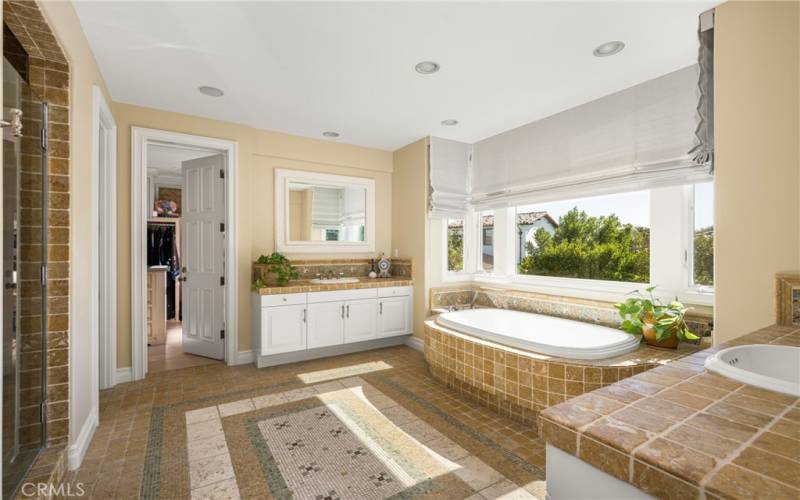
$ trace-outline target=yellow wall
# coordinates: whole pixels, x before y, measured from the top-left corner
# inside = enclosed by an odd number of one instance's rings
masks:
[[[393,194],[392,215],[392,244],[398,255],[413,259],[414,285],[414,335],[423,339],[424,331],[423,324],[428,311],[427,303],[428,285],[426,280],[427,216],[427,139],[422,139],[394,152],[394,172],[392,186]]]
[[[237,244],[239,264],[238,278],[239,282],[238,343],[240,351],[248,351],[251,345],[250,288],[251,264],[261,253],[271,253],[274,249],[274,168],[284,168],[373,178],[376,182],[376,250],[389,253],[391,246],[392,152],[390,152],[254,129],[247,126],[113,102],[112,108],[118,127],[118,217],[118,296],[117,301],[118,323],[117,363],[119,367],[131,366],[130,225],[130,192],[131,126],[139,126],[237,141],[239,148],[238,187],[238,220]],[[290,254],[290,258],[323,258],[328,256]],[[375,254],[336,254],[343,257],[371,256]]]
[[[75,440],[87,419],[92,405],[91,382],[92,357],[91,334],[91,319],[96,308],[89,285],[92,280],[92,263],[98,259],[97,249],[92,247],[91,203],[92,135],[92,89],[94,85],[99,86],[108,99],[108,92],[71,2],[43,2],[39,5],[62,47],[70,64],[70,136],[71,216],[70,241],[70,397],[70,441]]]
[[[798,2],[730,2],[717,7],[715,15],[715,144],[716,149],[715,192],[715,342],[723,342],[775,322],[775,272],[800,271],[800,131],[798,116],[800,112],[798,66],[800,59],[800,10]]]

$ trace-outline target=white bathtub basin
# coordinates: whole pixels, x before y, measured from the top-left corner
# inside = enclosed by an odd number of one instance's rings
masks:
[[[436,322],[441,325],[470,335],[512,347],[561,358],[582,359],[603,359],[621,355],[637,349],[640,343],[640,336],[631,335],[618,330],[598,325],[532,313],[510,310],[486,308],[448,312],[437,317]]]
[[[355,283],[361,281],[357,278],[351,277],[345,277],[341,278],[329,278],[325,279],[321,278],[311,279],[310,282],[317,284],[342,284]]]
[[[800,347],[769,345],[743,345],[724,349],[706,359],[705,366],[707,370],[740,382],[793,396],[800,397]]]

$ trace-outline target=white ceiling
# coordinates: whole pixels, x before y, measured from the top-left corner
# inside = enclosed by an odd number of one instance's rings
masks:
[[[213,155],[213,152],[163,145],[148,145],[147,156],[147,165],[148,173],[152,176],[157,175],[180,176],[182,172],[181,166],[182,162],[193,159],[205,157]]]
[[[259,128],[318,138],[327,130],[341,132],[337,141],[392,150],[429,134],[471,143],[694,63],[697,55],[696,28],[699,13],[713,6],[714,2],[629,3],[621,2],[466,3],[156,2],[78,2],[74,4],[114,100],[250,125]],[[596,45],[612,40],[625,41],[626,49],[615,57],[597,58],[591,54]],[[425,77],[413,71],[415,63],[426,59],[441,63],[441,72]],[[202,85],[216,86],[226,91],[222,98],[209,98],[195,90]],[[452,118],[460,121],[456,127],[443,127],[439,121]]]

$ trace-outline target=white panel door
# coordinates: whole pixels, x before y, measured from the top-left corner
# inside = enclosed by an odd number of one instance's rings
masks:
[[[220,174],[224,167],[224,155],[206,157],[182,162],[181,250],[182,282],[182,344],[183,352],[218,359],[224,359],[224,343],[223,339],[225,300],[224,272],[225,264],[224,246],[225,234],[221,229],[225,219],[224,180]]]
[[[345,343],[364,341],[377,338],[377,300],[373,298],[369,299],[347,301],[345,304]]]
[[[383,337],[408,334],[410,332],[410,297],[406,296],[405,297],[383,298],[379,300],[378,315],[378,336]]]
[[[307,345],[308,349],[344,344],[344,327],[346,308],[344,302],[325,302],[323,303],[313,303],[308,305],[308,331]]]
[[[261,356],[297,351],[306,349],[306,323],[307,315],[306,304],[261,308],[261,323],[262,331]]]

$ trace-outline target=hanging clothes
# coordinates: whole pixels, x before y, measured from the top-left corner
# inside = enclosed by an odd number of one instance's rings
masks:
[[[175,288],[176,282],[180,275],[180,264],[174,225],[148,224],[147,235],[147,246],[148,266],[167,266],[166,307],[167,319],[176,319],[176,313],[177,309]]]

